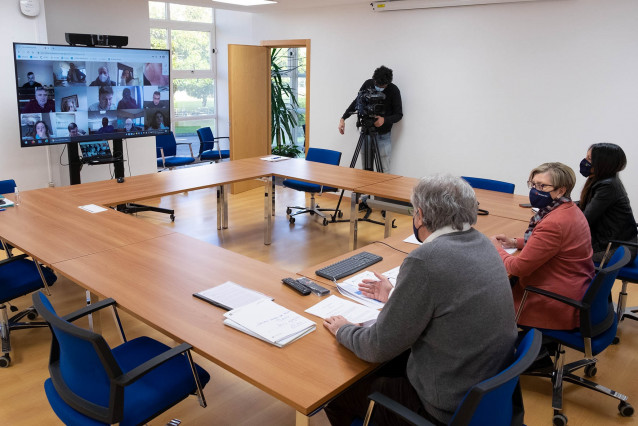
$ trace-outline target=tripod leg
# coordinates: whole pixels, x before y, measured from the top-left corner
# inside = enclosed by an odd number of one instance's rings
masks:
[[[373,148],[374,162],[375,163],[377,172],[384,173],[383,167],[382,164],[380,157],[379,148],[376,133],[372,133],[370,137],[371,139],[371,143]]]
[[[350,164],[350,168],[355,168],[358,157],[364,143],[365,139],[365,134],[361,133],[352,159]]]

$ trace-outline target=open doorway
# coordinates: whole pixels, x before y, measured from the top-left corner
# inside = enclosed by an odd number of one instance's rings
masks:
[[[272,92],[271,97],[272,151],[277,154],[303,157],[307,149],[309,140],[309,96],[310,60],[310,39],[298,40],[261,41],[261,45],[271,49]]]

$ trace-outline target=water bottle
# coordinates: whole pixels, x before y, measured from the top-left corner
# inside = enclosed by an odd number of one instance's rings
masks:
[[[18,187],[16,185],[14,192],[14,199],[15,199],[14,203],[17,207],[19,205],[21,200],[20,199],[20,195]]]

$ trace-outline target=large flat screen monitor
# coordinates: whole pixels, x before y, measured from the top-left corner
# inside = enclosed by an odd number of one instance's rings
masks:
[[[17,95],[17,113],[22,147],[128,138],[168,133],[170,126],[170,52],[166,50],[90,47],[14,43],[14,52]]]

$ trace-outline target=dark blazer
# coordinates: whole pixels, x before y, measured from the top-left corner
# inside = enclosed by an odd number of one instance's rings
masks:
[[[609,240],[635,241],[637,236],[636,224],[628,196],[620,179],[616,176],[607,179],[603,179],[593,184],[590,190],[592,195],[583,212],[589,224],[591,232],[593,251],[598,252],[605,250]]]

